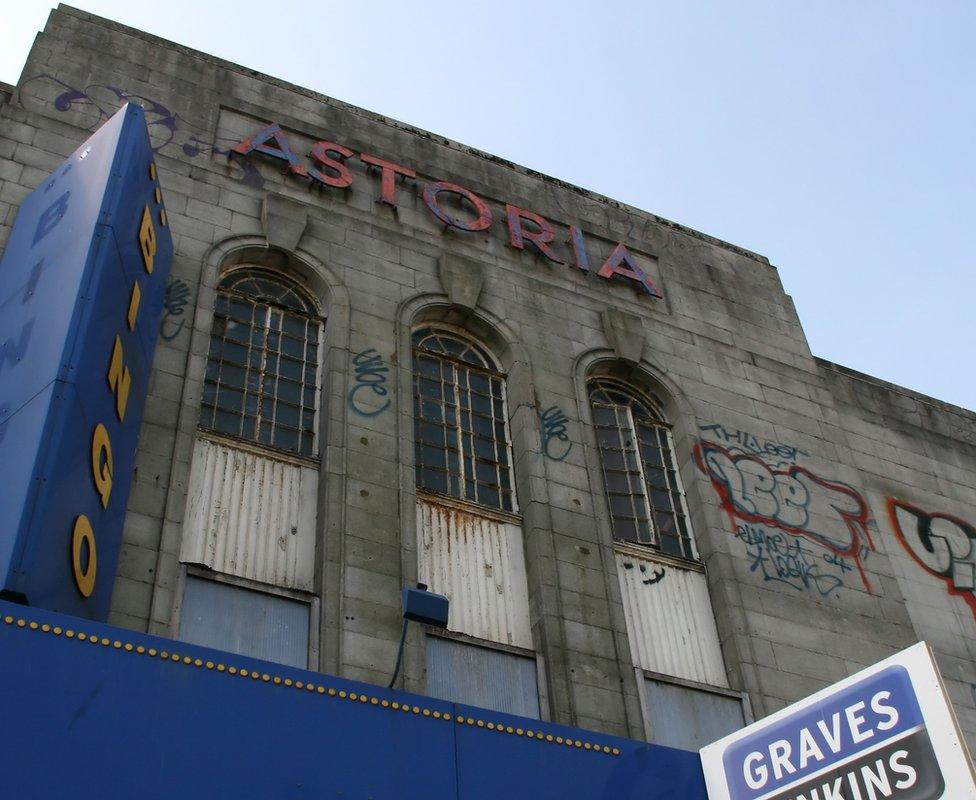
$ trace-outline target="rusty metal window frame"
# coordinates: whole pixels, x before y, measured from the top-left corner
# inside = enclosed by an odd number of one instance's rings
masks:
[[[615,540],[646,546],[675,557],[692,560],[697,559],[684,490],[680,480],[671,430],[657,406],[649,397],[628,384],[611,378],[597,378],[588,382],[587,388],[613,536]]]
[[[412,364],[414,407],[415,472],[417,489],[504,513],[518,514],[518,506],[513,477],[511,437],[509,432],[505,377],[485,348],[463,334],[442,327],[424,327],[412,334]]]
[[[201,403],[200,428],[212,432],[312,460],[317,451],[318,388],[320,384],[323,322],[309,296],[296,284],[277,273],[257,268],[242,268],[226,274],[218,284]]]

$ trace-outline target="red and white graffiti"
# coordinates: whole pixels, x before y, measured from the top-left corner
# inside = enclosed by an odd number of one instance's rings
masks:
[[[887,501],[888,512],[895,534],[911,557],[927,572],[944,583],[949,595],[960,597],[968,604],[972,612],[976,615],[976,549],[976,528],[961,519],[944,513],[928,512],[908,503],[889,497]]]
[[[715,443],[702,441],[695,446],[694,455],[699,469],[708,476],[720,499],[734,532],[738,530],[737,521],[773,528],[796,537],[801,537],[827,550],[825,563],[837,565],[840,559],[850,559],[856,566],[865,589],[873,591],[862,561],[868,550],[875,548],[869,531],[870,513],[866,501],[854,488],[842,482],[823,478],[803,467],[793,465],[783,468],[772,467],[757,455],[729,450]]]

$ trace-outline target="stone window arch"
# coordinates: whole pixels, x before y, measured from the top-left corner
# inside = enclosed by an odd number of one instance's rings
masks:
[[[266,269],[244,267],[229,272],[218,282],[208,357],[201,402],[200,428],[298,455],[312,457],[316,454],[315,426],[322,325],[317,306],[302,287],[282,275]]]
[[[654,398],[631,384],[612,377],[602,376],[589,379],[587,390],[595,430],[605,494],[609,510],[613,539],[648,546],[670,555],[691,559],[696,557],[685,498],[678,470],[671,428]]]

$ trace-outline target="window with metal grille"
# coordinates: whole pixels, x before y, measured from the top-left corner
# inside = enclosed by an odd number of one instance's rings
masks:
[[[453,333],[428,328],[414,332],[413,348],[416,483],[418,488],[510,512],[518,510],[511,475],[511,451],[504,391],[504,377],[495,367],[492,359],[483,349]]]
[[[589,393],[614,538],[619,540],[652,546],[666,553],[687,558],[695,558],[679,475],[676,469],[670,429],[649,399],[624,384],[606,378],[590,382]]]
[[[214,317],[201,406],[201,427],[305,456],[315,453],[315,418],[318,360],[321,324],[313,305],[298,288],[276,275],[256,270],[235,270],[220,281],[214,307]]]

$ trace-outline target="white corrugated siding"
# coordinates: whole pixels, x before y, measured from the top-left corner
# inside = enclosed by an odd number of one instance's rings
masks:
[[[438,505],[422,499],[417,503],[418,565],[419,579],[433,591],[448,596],[450,600],[449,629],[486,640],[532,649],[522,529],[519,525],[480,517],[465,511]]]
[[[639,667],[662,674],[722,687],[729,687],[704,574],[624,553],[617,552],[616,559],[632,656]],[[665,575],[657,579],[663,569]]]
[[[318,470],[265,456],[200,437],[195,444],[180,560],[186,563],[202,564],[220,572],[277,586],[308,591],[312,590]]]

